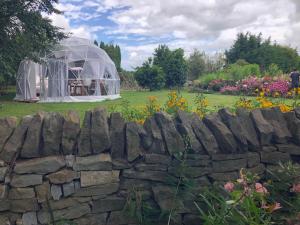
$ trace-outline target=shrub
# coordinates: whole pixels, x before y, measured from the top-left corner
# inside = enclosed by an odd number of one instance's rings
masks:
[[[284,80],[279,80],[271,82],[266,85],[265,86],[266,89],[272,96],[277,97],[280,95],[278,94],[285,95],[286,95],[289,90],[289,82],[288,82]]]
[[[220,89],[220,93],[225,94],[230,94],[234,95],[239,94],[240,90],[239,87],[235,86],[225,86]]]
[[[277,64],[272,63],[268,68],[267,72],[266,70],[266,74],[267,74],[273,77],[276,76],[283,74],[283,71],[279,68]]]
[[[139,84],[141,86],[145,88],[149,88],[151,92],[153,90],[158,90],[164,87],[165,83],[165,76],[163,71],[159,66],[153,65],[151,64],[151,60],[146,61],[148,62],[143,63],[142,67],[138,67],[134,74],[135,78]]]

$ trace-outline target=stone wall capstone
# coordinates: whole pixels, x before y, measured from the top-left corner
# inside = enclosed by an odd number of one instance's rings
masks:
[[[257,109],[251,112],[239,109],[236,115],[231,113],[226,109],[222,109],[217,113],[209,115],[202,120],[195,114],[180,111],[173,117],[162,112],[156,113],[141,125],[134,122],[125,122],[120,113],[108,114],[103,107],[86,112],[82,125],[77,112],[71,111],[64,116],[57,113],[38,113],[32,116],[25,116],[18,125],[16,117],[0,118],[0,224],[44,225],[67,220],[79,225],[128,225],[139,224],[136,219],[129,217],[124,210],[133,191],[138,190],[145,202],[157,210],[158,215],[152,217],[159,218],[159,212],[169,212],[173,206],[173,189],[170,181],[178,179],[178,169],[181,165],[176,156],[184,153],[189,178],[196,184],[192,191],[195,195],[211,185],[218,184],[237,178],[241,167],[264,178],[267,169],[273,169],[280,162],[292,161],[296,163],[300,162],[300,109],[283,114],[278,108],[268,109]],[[200,223],[199,215],[191,197],[178,201],[174,224],[192,225]],[[167,224],[163,219],[157,219],[157,224]]]

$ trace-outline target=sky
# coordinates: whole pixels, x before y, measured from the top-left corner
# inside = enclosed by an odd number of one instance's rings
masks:
[[[122,53],[122,67],[128,70],[132,70],[137,66],[141,65],[143,61],[152,55],[154,49],[160,44],[166,44],[172,49],[183,48],[187,57],[195,48],[211,54],[229,49],[236,37],[237,33],[250,31],[255,34],[262,33],[264,38],[272,37],[272,40],[278,43],[300,49],[300,0],[60,0],[56,7],[64,13],[60,15],[54,14],[49,16],[53,24],[66,30],[74,36],[100,41],[109,42],[120,45]]]

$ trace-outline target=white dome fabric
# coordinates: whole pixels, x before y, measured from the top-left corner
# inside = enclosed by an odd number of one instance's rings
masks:
[[[34,82],[32,78],[29,86],[33,86],[40,82],[39,93],[39,98],[40,102],[54,102],[99,101],[107,99],[114,99],[120,97],[120,79],[115,65],[106,52],[86,39],[72,37],[63,40],[48,53],[46,57],[40,58],[44,61],[43,66],[35,63],[24,63],[29,60],[25,60],[20,64],[17,77],[17,86],[21,89],[26,89],[26,85],[23,84],[25,80],[32,76],[39,77],[39,82]],[[31,90],[30,96],[22,94],[28,92],[23,90],[17,93],[16,100],[26,100],[36,99]],[[40,68],[33,71],[31,64]]]

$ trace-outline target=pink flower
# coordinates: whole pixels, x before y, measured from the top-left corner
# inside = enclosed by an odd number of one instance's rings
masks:
[[[224,189],[229,192],[232,192],[234,189],[234,184],[232,182],[228,182],[224,185]]]
[[[300,183],[296,184],[293,184],[293,186],[290,190],[291,192],[300,193]]]
[[[261,207],[262,208],[266,209],[267,211],[271,213],[274,212],[274,211],[279,209],[282,208],[280,203],[276,202],[274,204],[268,205],[263,204]]]
[[[256,183],[255,186],[256,192],[258,193],[267,194],[268,192],[266,188],[260,183]]]

